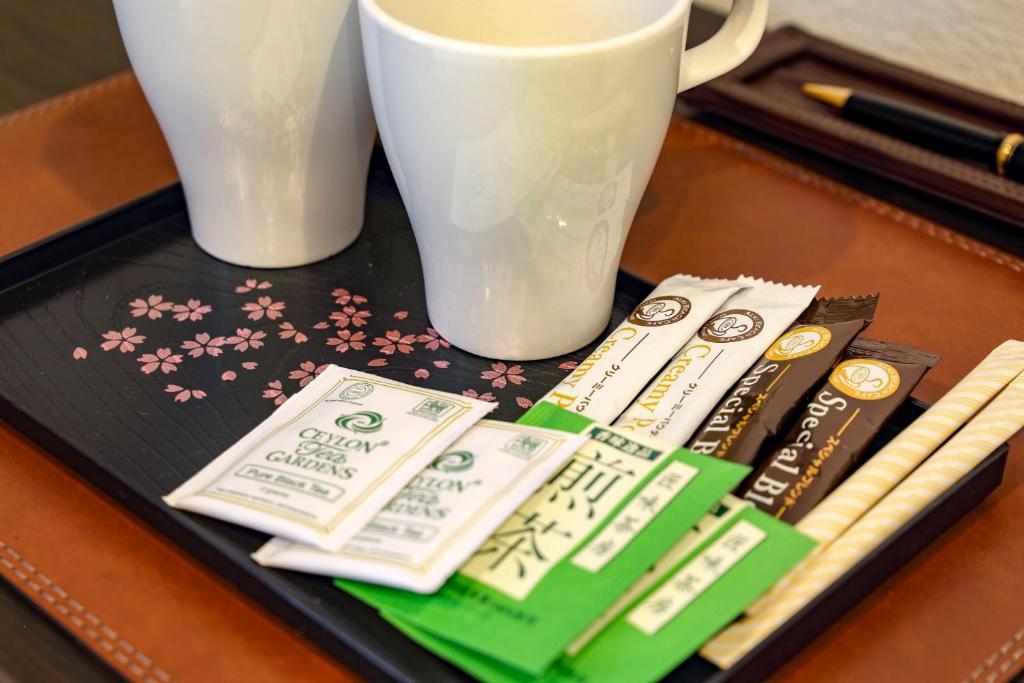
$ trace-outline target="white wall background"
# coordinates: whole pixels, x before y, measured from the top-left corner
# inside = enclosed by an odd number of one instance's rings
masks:
[[[820,36],[887,60],[1024,105],[1024,0],[771,0],[770,26],[792,23]],[[699,5],[725,13],[731,4],[730,0],[696,0]]]

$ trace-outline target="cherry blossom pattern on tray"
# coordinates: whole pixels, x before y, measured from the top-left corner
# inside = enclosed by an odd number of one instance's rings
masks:
[[[445,339],[432,327],[427,327],[425,333],[417,336],[417,341],[423,344],[425,348],[435,351],[441,348],[450,348],[451,345],[449,341]]]
[[[278,334],[279,338],[284,339],[292,339],[297,345],[308,341],[307,335],[298,330],[289,322],[282,322],[279,326],[280,331]]]
[[[367,324],[368,320],[373,314],[368,310],[360,310],[353,306],[349,305],[344,307],[339,311],[334,311],[330,313],[330,318],[338,328],[345,328],[351,325],[357,327],[361,327]]]
[[[268,388],[263,390],[262,396],[268,399],[272,399],[275,405],[281,405],[287,400],[288,396],[284,393],[281,380],[274,380],[266,384]]]
[[[177,371],[178,369],[177,365],[182,362],[183,356],[178,354],[174,354],[170,348],[158,348],[154,354],[144,354],[136,359],[141,365],[140,371],[146,374],[150,374],[159,370],[165,374]]]
[[[268,281],[259,281],[256,279],[246,279],[243,285],[236,286],[234,290],[236,294],[247,293],[257,289],[261,290],[272,288],[272,283]]]
[[[262,396],[280,406],[290,394],[306,386],[327,367],[326,361],[336,353],[346,355],[337,362],[352,368],[362,365],[402,381],[421,382],[449,369],[453,362],[444,356],[452,346],[434,327],[420,327],[420,331],[401,330],[381,324],[382,330],[373,330],[375,320],[384,320],[394,325],[411,318],[408,310],[375,311],[367,297],[342,287],[324,291],[324,319],[300,324],[283,319],[288,306],[285,300],[261,293],[274,287],[270,281],[250,277],[232,289],[240,298],[235,306],[218,306],[219,312],[198,298],[182,296],[176,304],[163,294],[151,293],[130,300],[125,314],[139,321],[135,326],[103,332],[100,347],[103,351],[140,352],[134,359],[142,374],[159,376],[174,373],[186,362],[214,363],[212,370],[202,370],[197,376],[207,372],[225,383],[236,381],[242,371],[254,372],[260,364],[254,360],[233,364],[227,351],[250,355],[275,344],[273,354],[287,353],[281,342],[293,347],[314,340],[323,344],[319,356],[304,360],[288,374],[287,380],[263,378]],[[529,382],[524,366],[495,360],[479,374],[480,386],[464,388],[462,394],[488,401],[511,401],[524,410],[534,404],[516,391]],[[147,331],[160,341],[148,350],[140,348],[148,339],[138,325],[167,325],[160,319],[169,317],[180,323],[204,321],[211,325],[210,331],[188,332],[177,340],[168,340],[166,326],[158,333],[156,328]],[[178,403],[207,397],[204,389],[174,384],[162,389]],[[87,360],[88,350],[80,345],[72,350],[73,359]],[[571,371],[577,362],[565,361],[558,368]],[[244,316],[252,327],[236,327]],[[227,325],[235,329],[233,334],[222,328]]]
[[[361,331],[354,331],[344,329],[337,332],[334,336],[330,337],[325,341],[327,345],[333,347],[336,352],[341,353],[345,353],[351,349],[357,351],[363,350],[367,344],[365,344],[366,334]]]
[[[195,335],[194,340],[187,340],[183,341],[180,348],[187,351],[189,356],[193,358],[197,358],[205,354],[213,357],[217,357],[223,353],[223,346],[227,343],[227,339],[223,336],[213,337],[208,333],[203,332]]]
[[[298,369],[294,370],[289,373],[289,379],[295,380],[299,380],[299,388],[304,387],[311,382],[329,366],[329,364],[316,365],[314,361],[305,361],[300,364]]]
[[[464,396],[490,402],[496,401],[498,399],[490,392],[486,392],[482,394],[473,389],[466,389],[461,392]]]
[[[492,362],[490,370],[483,371],[480,375],[482,379],[490,380],[492,388],[504,389],[510,382],[515,385],[520,385],[526,381],[522,366],[518,365],[509,366],[503,362]]]
[[[267,337],[267,333],[263,331],[254,331],[248,328],[236,328],[236,334],[227,338],[226,343],[232,345],[234,350],[240,352],[246,352],[249,348],[258,349],[264,345],[263,339]]]
[[[191,321],[198,321],[203,320],[204,315],[211,313],[213,310],[212,306],[203,304],[199,299],[188,299],[186,304],[175,304],[172,309],[174,319],[180,322]]]
[[[414,349],[413,344],[416,340],[417,336],[413,334],[402,335],[398,330],[388,330],[383,337],[376,337],[373,341],[373,345],[377,346],[380,353],[386,355],[392,355],[397,351],[403,354],[410,354]]]
[[[101,336],[106,340],[101,344],[101,348],[105,351],[110,351],[116,348],[122,353],[129,353],[135,351],[136,346],[145,342],[146,336],[137,334],[137,328],[131,327],[126,327],[121,331],[111,330],[105,333]]]
[[[175,394],[173,398],[174,402],[182,403],[186,402],[193,398],[200,400],[206,397],[206,392],[198,389],[186,389],[178,385],[170,384],[164,389],[165,393],[170,393]]]
[[[284,301],[275,301],[269,296],[261,296],[254,302],[244,303],[240,310],[248,312],[247,317],[251,320],[256,321],[261,320],[265,315],[268,320],[274,320],[283,317],[282,311],[287,307]]]
[[[332,290],[331,296],[335,297],[335,303],[339,305],[347,305],[351,303],[359,305],[369,302],[366,296],[351,293],[346,289],[340,288]]]
[[[164,301],[162,295],[152,294],[145,299],[137,298],[129,303],[131,316],[136,317],[147,317],[153,320],[161,318],[164,312],[171,310],[175,304],[169,301]]]

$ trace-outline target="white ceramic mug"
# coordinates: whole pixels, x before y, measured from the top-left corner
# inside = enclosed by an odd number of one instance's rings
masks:
[[[736,0],[724,27],[709,42],[683,52],[690,0],[359,0],[364,49],[372,99],[382,141],[415,232],[423,264],[429,315],[434,327],[457,346],[480,355],[522,360],[555,356],[575,350],[595,338],[608,322],[621,250],[664,139],[677,93],[731,69],[751,54],[764,30],[768,0]]]
[[[167,140],[182,181],[195,240],[205,251],[222,260],[250,267],[289,267],[321,260],[347,247],[361,233],[367,173],[375,132],[363,64],[357,6],[351,0],[116,0],[113,4],[130,61]]]

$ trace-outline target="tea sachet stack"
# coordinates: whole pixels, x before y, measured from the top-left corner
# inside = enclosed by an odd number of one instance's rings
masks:
[[[809,304],[818,288],[780,285],[750,278],[726,281],[677,276],[664,282],[569,375],[518,422],[587,436],[567,462],[499,527],[435,594],[420,594],[352,580],[337,579],[338,586],[379,609],[383,617],[428,649],[485,681],[640,681],[661,678],[735,618],[812,549],[813,541],[729,493],[750,473],[750,467],[675,446],[691,434],[707,412]],[[659,431],[674,437],[672,442],[654,435]]]
[[[668,447],[655,440],[595,423],[543,402],[525,417],[530,423],[585,433],[589,438],[566,465],[507,520],[436,594],[426,595],[339,579],[337,585],[380,609],[383,616],[420,644],[486,681],[592,681],[655,680],[671,670],[735,617],[812,549],[813,541],[727,493],[749,473],[748,467]]]

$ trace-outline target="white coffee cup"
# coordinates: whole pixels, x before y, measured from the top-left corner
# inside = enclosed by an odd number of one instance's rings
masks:
[[[236,264],[255,267],[289,267],[317,261],[345,249],[362,229],[367,171],[375,130],[363,66],[357,7],[349,0],[114,0],[114,7],[130,61],[167,140],[184,187],[194,237],[199,246],[217,258]]]
[[[461,348],[484,356],[523,360],[555,356],[575,350],[595,338],[608,322],[621,250],[664,139],[677,93],[735,67],[753,51],[764,29],[768,0],[737,0],[722,30],[705,44],[683,52],[690,0],[360,0],[360,14],[370,91],[382,141],[415,232],[423,265],[430,320],[440,333]]]

